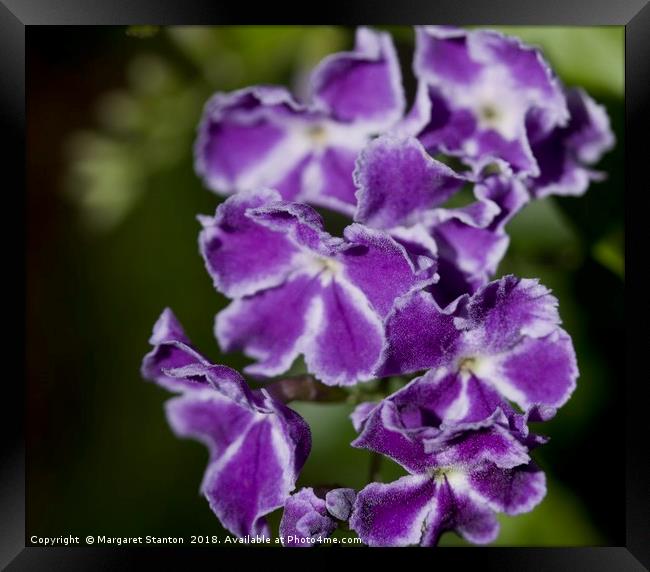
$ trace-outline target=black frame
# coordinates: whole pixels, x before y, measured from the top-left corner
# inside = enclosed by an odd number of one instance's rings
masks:
[[[401,24],[430,23],[501,25],[625,25],[626,261],[626,298],[643,301],[627,324],[625,445],[626,461],[626,546],[594,548],[480,548],[425,551],[426,565],[452,564],[466,566],[472,563],[502,570],[643,570],[650,566],[649,456],[644,432],[648,374],[641,365],[647,352],[648,335],[642,327],[650,321],[650,308],[640,284],[643,241],[648,232],[640,226],[640,218],[650,204],[648,184],[642,173],[648,145],[643,139],[650,124],[648,105],[650,96],[650,0],[549,0],[540,3],[533,0],[415,1],[400,5],[395,2],[364,0],[351,5],[327,2],[317,13],[320,22],[337,23]],[[17,184],[5,187],[5,200],[16,199],[5,212],[10,213],[23,208],[24,196],[15,190],[25,187],[25,27],[37,25],[214,24],[243,23],[238,14],[247,12],[206,0],[186,0],[180,3],[147,0],[95,2],[87,0],[1,0],[0,5],[0,50],[3,135],[9,143],[5,158]],[[0,514],[3,522],[0,531],[0,565],[15,570],[47,568],[83,569],[100,562],[106,566],[151,564],[150,556],[163,554],[166,568],[185,564],[189,549],[164,550],[146,549],[114,550],[103,548],[25,548],[24,474],[25,460],[22,411],[11,404],[20,403],[24,390],[12,375],[6,377],[3,397],[5,413],[10,407],[19,413],[18,421],[4,417],[4,460],[0,469]],[[308,23],[310,11],[281,14],[276,5],[272,11],[256,6],[253,12],[256,23]],[[5,281],[10,308],[16,310],[17,332],[24,332],[24,306],[17,302],[27,303],[20,279]],[[2,224],[6,249],[16,252],[18,275],[24,276],[24,262],[15,237],[25,237],[20,217],[10,214],[18,229]],[[242,558],[242,550],[220,548],[216,561],[214,552],[198,551],[211,557],[213,566],[225,556]],[[20,337],[13,336],[14,348],[5,349],[5,360],[13,354],[24,355]],[[386,556],[387,550],[353,551],[365,560]],[[309,551],[291,551],[290,559],[302,560]],[[245,552],[268,557],[264,548]],[[622,470],[608,466],[605,453],[603,471]],[[612,425],[624,422],[612,419]]]

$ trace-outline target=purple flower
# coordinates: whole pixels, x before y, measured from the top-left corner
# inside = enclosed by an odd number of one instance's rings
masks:
[[[438,258],[440,281],[432,289],[437,300],[445,304],[465,293],[472,293],[489,281],[506,251],[510,239],[505,232],[505,224],[528,202],[528,193],[522,182],[511,176],[494,174],[483,178],[474,185],[474,201],[462,207],[446,208],[442,206],[445,201],[459,191],[462,186],[470,181],[428,155],[421,143],[417,139],[382,136],[370,143],[360,154],[354,175],[358,202],[354,220],[373,227],[387,230],[393,237],[412,251],[419,246],[421,252]],[[420,240],[414,245],[413,229],[420,229],[418,235],[428,237],[428,242]]]
[[[517,413],[498,392],[468,372],[456,373],[440,368],[415,379],[400,390],[378,403],[365,403],[357,407],[352,415],[353,423],[360,436],[351,444],[356,447],[365,448],[388,456],[414,474],[424,472],[442,462],[441,451],[460,440],[468,447],[473,447],[473,461],[494,460],[496,455],[501,455],[499,464],[512,467],[529,462],[528,450],[546,442],[546,438],[530,433],[528,421],[546,421],[555,415],[555,409],[538,405],[532,406],[523,414]]]
[[[544,474],[533,464],[528,453],[529,448],[545,442],[543,438],[528,434],[526,421],[547,419],[552,412],[534,408],[525,415],[516,414],[495,391],[483,388],[468,375],[462,382],[456,376],[436,375],[430,372],[376,405],[362,404],[353,415],[353,421],[360,434],[353,444],[388,456],[403,466],[410,474],[390,484],[371,483],[357,494],[349,526],[370,546],[436,545],[442,532],[454,530],[475,544],[493,541],[499,531],[494,512],[513,514],[529,511],[542,500],[546,491]]]
[[[195,147],[195,169],[210,189],[225,194],[266,187],[277,189],[285,199],[302,201],[352,214],[354,207],[354,188],[351,176],[357,153],[372,136],[389,128],[401,118],[405,105],[399,65],[390,35],[359,27],[354,51],[330,55],[317,66],[311,77],[311,97],[307,104],[298,103],[285,88],[270,86],[252,87],[226,94],[218,92],[206,105]]]
[[[442,309],[428,292],[416,292],[401,299],[387,320],[388,347],[384,355],[385,361],[380,370],[381,375],[401,374],[431,368],[444,368],[452,375],[471,375],[483,387],[492,388],[524,409],[534,405],[558,407],[564,404],[574,390],[578,373],[575,355],[570,337],[561,327],[556,298],[536,280],[524,279],[507,276],[480,289],[471,297],[465,295]]]
[[[237,371],[210,362],[194,349],[172,312],[166,309],[156,323],[142,367],[143,376],[178,394],[166,404],[167,419],[176,435],[198,439],[209,448],[209,461],[200,490],[225,528],[239,536],[270,535],[266,515],[283,506],[280,533],[284,546],[309,546],[330,536],[343,521],[369,546],[435,545],[444,531],[454,531],[476,544],[491,542],[498,533],[497,513],[516,514],[532,510],[546,495],[545,475],[532,461],[530,452],[548,439],[529,430],[529,423],[550,420],[575,390],[578,369],[571,339],[561,325],[556,299],[539,281],[508,276],[492,281],[509,244],[506,225],[530,200],[551,194],[578,195],[602,175],[591,168],[614,143],[607,115],[583,90],[563,88],[538,50],[497,32],[430,26],[417,28],[414,69],[419,84],[414,105],[407,116],[397,57],[389,34],[358,28],[354,50],[327,56],[312,73],[307,101],[298,101],[282,86],[258,86],[214,95],[206,104],[195,147],[195,169],[209,189],[230,197],[210,216],[201,216],[200,251],[215,288],[232,300],[215,318],[215,335],[223,352],[241,351],[254,361],[244,371],[261,379],[279,376],[302,355],[309,375],[279,381],[266,389],[252,390]],[[319,384],[348,386],[379,377],[422,374],[379,403],[361,403],[350,416],[358,435],[351,445],[391,458],[409,474],[391,483],[370,483],[357,494],[353,489],[303,488],[292,493],[312,443],[306,422],[284,404],[292,399],[346,399],[347,391]],[[308,203],[355,216],[340,238],[326,232],[321,217]],[[462,166],[456,171],[441,161],[443,153]]]
[[[215,334],[223,351],[241,350],[258,361],[244,370],[252,374],[271,377],[286,371],[300,354],[304,355],[308,370],[328,385],[348,385],[371,378],[380,362],[385,343],[383,320],[389,314],[397,297],[432,283],[436,278],[434,261],[427,257],[411,257],[401,245],[385,233],[353,223],[344,230],[344,239],[333,237],[325,232],[319,215],[307,205],[285,202],[273,191],[236,194],[218,207],[215,217],[202,217],[203,230],[200,237],[201,252],[217,289],[235,300],[217,316]]]
[[[540,128],[536,115],[532,114],[528,119],[528,135],[541,173],[527,182],[533,196],[540,198],[553,194],[562,195],[581,195],[586,191],[591,181],[602,179],[603,174],[588,168],[599,160],[603,154],[614,146],[615,139],[610,127],[609,118],[604,108],[598,104],[581,89],[569,89],[566,93],[570,115],[568,125],[545,132]]]
[[[513,515],[532,510],[543,498],[546,490],[544,473],[531,463],[513,468],[503,468],[489,461],[478,464],[469,464],[442,466],[425,473],[405,476],[392,483],[371,483],[358,493],[349,527],[356,531],[362,541],[371,546],[404,546],[418,544],[425,546],[435,546],[444,531],[455,531],[471,542],[478,544],[490,543],[498,536],[499,527],[494,511]]]
[[[472,294],[491,280],[506,252],[510,241],[504,226],[529,202],[529,196],[522,182],[510,176],[498,174],[485,177],[476,184],[473,191],[477,201],[464,208],[450,209],[436,220],[432,220],[430,233],[438,248],[438,269],[441,279],[430,289],[438,303],[446,305],[462,294]],[[472,211],[482,214],[489,210],[495,213],[488,223],[486,219],[476,215],[472,216]]]
[[[417,28],[414,70],[420,82],[415,105],[401,126],[402,130],[418,136],[426,148],[434,152],[442,151],[458,155],[478,170],[487,164],[497,160],[507,163],[514,172],[535,176],[539,171],[526,134],[526,117],[532,111],[536,112],[545,133],[555,126],[565,124],[568,118],[566,102],[559,83],[538,50],[522,44],[518,39],[485,30],[468,31],[446,27],[429,26]]]
[[[309,547],[319,540],[329,537],[336,529],[339,521],[347,521],[351,512],[355,497],[354,489],[334,489],[327,492],[324,499],[318,497],[312,488],[303,488],[291,496],[286,502],[280,526],[280,535],[284,546],[297,547]]]
[[[298,414],[271,398],[265,390],[250,390],[241,376],[231,368],[212,364],[193,349],[181,326],[171,311],[166,309],[155,324],[150,342],[155,347],[144,359],[141,371],[144,377],[181,394],[166,403],[167,420],[177,436],[193,438],[205,444],[209,451],[209,462],[200,489],[223,526],[236,536],[270,535],[265,516],[283,505],[290,494],[311,447],[311,438],[308,426]]]

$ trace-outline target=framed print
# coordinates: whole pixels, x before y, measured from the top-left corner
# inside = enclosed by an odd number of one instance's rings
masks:
[[[224,558],[399,558],[517,570],[642,570],[648,568],[648,456],[645,435],[647,313],[643,285],[645,181],[650,13],[647,2],[492,2],[326,5],[318,15],[245,12],[204,2],[148,3],[4,2],[0,9],[7,165],[17,182],[7,186],[6,250],[16,255],[20,279],[6,282],[19,333],[4,359],[22,366],[6,383],[6,418],[0,561],[8,570],[140,566],[155,556],[174,569],[190,557]]]

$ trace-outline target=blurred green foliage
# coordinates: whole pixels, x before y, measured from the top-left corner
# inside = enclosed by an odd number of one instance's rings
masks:
[[[213,316],[227,301],[215,293],[198,254],[196,213],[211,213],[219,202],[193,174],[192,145],[202,106],[213,91],[234,89],[253,83],[284,83],[303,94],[309,68],[327,53],[352,46],[353,30],[321,27],[263,27],[169,28],[132,27],[111,39],[115,45],[129,41],[130,53],[123,84],[98,98],[95,123],[64,141],[67,159],[61,196],[68,197],[45,215],[48,225],[28,261],[28,345],[29,401],[28,526],[30,533],[53,536],[62,534],[165,535],[224,534],[198,490],[208,453],[200,444],[176,439],[167,426],[161,406],[169,395],[139,378],[139,365],[151,327],[164,305],[172,306],[197,346],[213,359],[240,369],[248,361],[240,355],[220,356],[212,332]],[[557,294],[565,325],[574,340],[581,372],[578,390],[556,419],[540,428],[553,439],[534,455],[548,474],[549,492],[542,504],[530,514],[503,519],[498,545],[590,545],[615,543],[619,523],[612,511],[623,477],[601,467],[599,446],[612,449],[617,441],[608,428],[620,398],[620,338],[623,310],[623,28],[510,28],[503,30],[542,47],[564,83],[583,86],[607,106],[620,145],[599,165],[609,178],[593,185],[584,198],[548,199],[530,204],[509,226],[511,246],[499,272],[539,278]],[[348,446],[355,435],[348,416],[353,406],[299,403],[294,406],[308,421],[313,431],[313,450],[298,484],[335,484],[360,488],[368,479],[369,453]],[[405,74],[409,73],[413,30],[392,27]],[[380,471],[384,481],[398,478],[404,471],[386,459]],[[345,222],[342,217],[327,216],[328,228],[341,229]],[[446,534],[442,545],[465,544],[456,535]],[[271,520],[277,527],[279,512]]]

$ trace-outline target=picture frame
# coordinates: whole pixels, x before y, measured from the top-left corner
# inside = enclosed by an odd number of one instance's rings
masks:
[[[648,104],[650,97],[650,8],[648,0],[605,1],[569,0],[541,3],[524,0],[464,1],[438,0],[403,3],[385,2],[326,3],[318,13],[309,11],[310,5],[304,6],[302,14],[285,10],[282,15],[269,7],[252,15],[256,23],[307,23],[317,16],[320,22],[347,24],[409,24],[432,23],[463,25],[625,25],[625,142],[626,163],[625,296],[635,304],[626,325],[626,355],[621,360],[621,387],[625,386],[626,419],[612,420],[612,430],[624,429],[625,467],[608,466],[605,454],[603,471],[626,471],[625,542],[623,546],[567,548],[480,548],[427,551],[407,550],[407,558],[415,555],[427,565],[479,566],[502,570],[642,570],[650,567],[650,507],[647,501],[650,479],[646,421],[647,373],[643,365],[648,339],[644,324],[650,323],[648,296],[641,292],[643,269],[647,260],[647,231],[640,219],[648,203],[648,186],[642,170],[647,161]],[[26,39],[32,26],[220,24],[244,23],[246,8],[198,0],[187,0],[183,3],[142,1],[85,2],[81,0],[2,0],[0,4],[3,122],[5,138],[9,142],[6,162],[13,184],[5,188],[5,198],[11,202],[11,223],[3,228],[5,245],[16,252],[16,271],[7,271],[10,304],[16,315],[17,335],[11,335],[11,360],[27,359],[21,337],[26,325],[21,311],[28,302],[22,279],[26,267],[19,247],[26,248],[29,229],[24,226],[25,153],[26,89]],[[20,365],[17,374],[5,380],[5,410],[11,409],[18,419],[5,418],[0,516],[3,523],[0,538],[0,564],[11,570],[52,569],[85,569],[105,563],[109,568],[129,569],[149,563],[151,557],[162,558],[168,568],[184,565],[187,558],[196,556],[189,548],[159,549],[142,548],[114,550],[96,547],[46,548],[29,547],[25,526],[25,465],[30,459],[24,445],[24,430],[29,418],[19,405],[25,401]],[[400,564],[403,553],[381,549],[354,553],[352,558],[370,561],[388,556]],[[240,560],[243,549],[220,548],[206,556],[216,563],[224,557]],[[262,559],[270,555],[300,562],[307,557],[258,549],[247,552]]]

